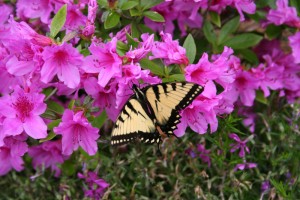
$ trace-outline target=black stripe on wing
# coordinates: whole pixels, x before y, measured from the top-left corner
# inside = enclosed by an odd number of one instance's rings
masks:
[[[112,132],[111,141],[111,145],[120,145],[135,141],[139,139],[142,143],[151,143],[160,142],[160,136],[157,132],[155,125],[152,119],[151,119],[145,106],[144,107],[142,102],[141,102],[133,96],[128,101],[124,106],[121,111],[118,117]]]
[[[177,129],[177,125],[180,123],[180,117],[179,111],[185,108],[192,103],[192,102],[197,96],[203,92],[203,87],[199,85],[193,83],[183,82],[175,82],[173,83],[165,83],[154,85],[148,87],[143,91],[147,92],[147,90],[150,92],[152,88],[155,98],[154,100],[152,95],[148,92],[150,99],[148,99],[149,103],[153,105],[152,109],[151,109],[156,116],[157,122],[161,128],[163,132],[169,135],[174,135],[173,131]],[[163,121],[162,113],[170,117],[165,121]],[[168,113],[167,110],[171,108],[169,107],[177,101],[179,102],[175,105]],[[162,112],[158,112],[158,108],[164,108]],[[159,103],[163,103],[159,106],[157,104]],[[183,98],[180,101],[179,98]],[[178,93],[178,96],[175,95]]]

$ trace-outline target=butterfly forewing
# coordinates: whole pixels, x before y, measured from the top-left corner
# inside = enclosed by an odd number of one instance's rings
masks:
[[[119,145],[123,144],[139,139],[145,143],[152,143],[160,141],[160,137],[157,131],[154,123],[147,113],[147,112],[140,102],[136,98],[131,98],[124,106],[119,115],[116,122],[112,133],[111,142],[112,145]]]
[[[156,123],[161,126],[161,128],[167,135],[173,134],[173,132],[177,127],[176,125],[180,122],[180,118],[179,111],[186,107],[203,91],[202,87],[196,84],[183,82],[177,83],[164,83],[152,86],[146,89],[145,90],[146,97],[154,113],[156,119]]]

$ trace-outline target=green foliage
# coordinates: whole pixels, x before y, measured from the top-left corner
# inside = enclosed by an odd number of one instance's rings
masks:
[[[153,73],[159,76],[163,76],[165,75],[164,68],[160,66],[161,65],[155,63],[155,61],[153,61],[146,59],[141,59],[140,62],[142,68],[145,69],[150,69],[152,73]]]
[[[108,14],[106,20],[105,18],[104,27],[106,29],[110,29],[116,26],[117,26],[120,21],[120,15],[117,13],[113,11],[114,12],[111,12]]]
[[[145,11],[143,14],[144,16],[152,20],[152,21],[159,22],[163,22],[165,21],[162,15],[161,16],[158,12],[152,11]]]
[[[193,63],[195,59],[196,53],[196,45],[193,37],[190,33],[186,38],[183,44],[183,46],[186,50],[186,56],[188,57],[189,61],[189,63]]]
[[[56,36],[63,26],[65,24],[67,12],[67,6],[66,4],[62,6],[53,18],[52,23],[51,21],[50,31],[50,35],[53,39]]]
[[[81,164],[83,161],[90,170],[97,169],[100,176],[108,182],[110,186],[105,195],[109,199],[127,199],[131,198],[140,199],[219,199],[221,194],[225,199],[259,199],[261,195],[260,189],[262,181],[270,179],[272,193],[264,193],[265,200],[275,194],[276,198],[295,199],[300,196],[300,188],[299,176],[300,155],[299,146],[300,140],[297,126],[300,122],[298,114],[299,106],[278,107],[273,110],[271,105],[259,104],[255,109],[262,110],[259,114],[260,118],[256,133],[247,145],[252,150],[247,156],[247,160],[258,164],[258,168],[250,169],[243,171],[234,171],[235,164],[243,162],[236,153],[230,153],[232,140],[228,138],[228,133],[235,132],[242,137],[250,134],[243,127],[239,118],[234,113],[219,121],[221,129],[213,134],[198,135],[189,131],[181,139],[171,138],[164,141],[161,147],[163,156],[156,156],[157,149],[156,145],[130,144],[125,147],[111,148],[109,144],[103,143],[99,144],[99,153],[95,156],[87,156],[81,151],[77,152],[66,162],[61,166],[64,176],[58,179],[53,177],[53,173],[48,170],[43,170],[34,172],[26,170],[22,172],[12,172],[0,180],[0,188],[6,188],[6,192],[0,194],[0,199],[11,199],[15,198],[24,199],[47,198],[51,197],[61,199],[68,196],[78,200],[83,198],[82,190],[83,186],[82,180],[77,178],[77,172],[81,171]],[[203,144],[210,151],[211,163],[210,167],[198,157],[192,158],[184,152],[188,148],[195,150],[198,143]],[[100,139],[104,140],[110,138],[109,133],[104,132]],[[279,99],[270,99],[272,105]],[[286,173],[291,173],[291,178],[287,178]],[[26,164],[29,170],[30,160]],[[100,118],[106,115],[101,113]],[[30,181],[31,176],[35,177]]]
[[[218,116],[218,131],[212,134],[208,133],[202,135],[195,133],[188,129],[185,135],[178,139],[172,137],[165,139],[161,147],[162,156],[157,156],[157,145],[131,144],[120,147],[111,147],[109,143],[112,124],[104,110],[95,117],[90,113],[97,113],[99,109],[92,107],[93,100],[88,95],[81,104],[80,100],[71,100],[68,105],[69,109],[81,108],[94,127],[98,128],[101,137],[98,141],[98,153],[94,156],[90,156],[80,148],[65,162],[58,166],[62,172],[62,176],[56,179],[52,170],[42,168],[37,170],[32,170],[32,160],[28,155],[24,155],[25,169],[21,172],[13,171],[0,179],[0,188],[5,188],[5,192],[0,193],[0,199],[84,199],[83,188],[87,186],[77,177],[77,173],[88,170],[97,172],[101,178],[111,185],[104,195],[104,199],[244,199],[248,200],[257,199],[296,199],[300,197],[300,158],[299,116],[300,108],[299,104],[289,104],[274,91],[266,98],[261,90],[257,90],[253,109],[257,115],[255,131],[251,133],[242,123],[243,119],[235,112],[229,115]],[[204,51],[210,53],[220,53],[226,45],[233,48],[235,54],[241,58],[241,65],[249,68],[257,66],[260,62],[253,48],[263,39],[274,39],[283,37],[284,26],[268,25],[264,34],[254,29],[248,31],[242,30],[240,18],[232,15],[226,16],[220,15],[215,12],[207,12],[203,19],[203,28],[198,30],[187,29],[188,35],[180,40],[181,44],[186,50],[186,54],[191,64],[197,61]],[[164,16],[150,9],[164,0],[117,0],[114,7],[110,7],[107,0],[97,0],[99,7],[103,24],[97,24],[98,28],[95,34],[104,41],[109,38],[109,34],[114,34],[125,26],[130,25],[130,31],[126,33],[127,42],[117,41],[117,53],[122,57],[131,48],[138,47],[141,34],[153,32],[150,28],[144,25],[143,21],[145,17],[155,22],[165,22]],[[35,145],[50,140],[56,140],[62,138],[51,130],[61,122],[61,117],[64,111],[64,107],[50,99],[58,90],[52,88],[48,88],[43,91],[46,96],[47,110],[41,117],[53,120],[48,124],[48,136],[38,141],[29,139],[29,145]],[[185,77],[182,72],[184,68],[173,65],[166,67],[161,59],[150,60],[145,58],[138,61],[143,69],[149,69],[153,75],[160,77],[163,82],[184,81]],[[227,136],[231,133],[237,133],[242,140],[249,139],[247,145],[250,149],[245,158],[247,162],[258,163],[256,168],[235,171],[236,164],[241,164],[245,161],[238,156],[239,151],[231,152],[234,141]],[[65,4],[53,18],[50,29],[51,38],[57,37],[66,20],[67,8]],[[211,162],[210,166],[201,159],[199,155],[193,156],[189,155],[187,150],[191,150],[197,154],[197,144],[203,144],[208,151]],[[254,1],[259,9],[269,6],[275,8],[275,0],[258,0]],[[254,15],[248,16],[252,22],[263,20],[266,14],[265,10],[259,10]],[[270,189],[264,192],[260,191],[263,181],[270,181]],[[89,55],[89,51],[84,48],[89,45],[83,41],[83,47],[79,49],[82,54]],[[299,0],[291,0],[290,4],[296,7],[299,13],[300,5]],[[73,38],[72,34],[65,36],[63,41],[67,41]],[[175,26],[175,36],[179,28]],[[124,59],[124,64],[128,61]]]
[[[263,39],[263,37],[259,35],[252,33],[241,33],[243,34],[236,35],[233,37],[227,40],[223,43],[224,46],[228,46],[233,48],[234,49],[244,49],[255,46],[256,45]]]
[[[218,40],[218,44],[221,44],[227,40],[230,36],[230,34],[234,33],[238,28],[239,24],[240,17],[236,17],[232,19],[225,24],[224,25],[220,30],[220,34]]]

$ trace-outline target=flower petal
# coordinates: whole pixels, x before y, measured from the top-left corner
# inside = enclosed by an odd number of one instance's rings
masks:
[[[31,117],[26,118],[26,120],[23,124],[24,129],[26,133],[30,136],[35,139],[39,139],[44,138],[47,136],[47,126],[44,121],[43,121],[41,117],[31,115],[33,116],[29,116]]]

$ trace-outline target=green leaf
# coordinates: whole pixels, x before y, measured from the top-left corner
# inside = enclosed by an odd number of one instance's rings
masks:
[[[52,120],[56,120],[57,118],[57,116],[53,111],[47,110],[40,116],[43,118]]]
[[[184,42],[183,46],[186,50],[186,56],[188,57],[189,61],[189,63],[193,63],[195,59],[196,53],[196,45],[193,37],[190,33],[186,38]]]
[[[286,184],[283,184],[280,180],[280,182],[275,181],[277,180],[271,179],[270,180],[272,184],[276,189],[276,190],[280,195],[281,196],[284,198],[286,198],[288,196],[286,190]]]
[[[57,120],[53,120],[49,123],[48,124],[47,126],[48,130],[52,130],[55,126],[56,128],[62,120],[60,119],[55,119]]]
[[[107,0],[97,0],[97,2],[100,8],[101,7],[108,7],[108,3]]]
[[[210,12],[211,20],[216,26],[221,27],[221,19],[219,14],[215,12]]]
[[[67,10],[67,4],[66,4],[64,5],[63,5],[55,15],[53,18],[53,19],[50,26],[50,35],[53,39],[55,37],[64,25],[66,20]]]
[[[205,22],[203,28],[203,32],[205,37],[210,43],[215,44],[216,42],[216,38],[217,38],[212,25],[210,22],[206,21]]]
[[[223,43],[224,46],[228,46],[234,49],[244,49],[250,47],[252,47],[259,43],[263,38],[262,36],[252,33],[242,33],[244,34],[237,35],[234,37],[228,40]]]
[[[259,8],[263,8],[267,6],[272,8],[272,9],[276,8],[275,1],[276,0],[256,0],[255,3],[258,9]]]
[[[154,62],[148,59],[144,58],[145,59],[142,59],[139,61],[143,69],[148,69],[153,73],[160,76],[164,76],[165,75],[164,70],[164,68],[158,65]]]
[[[185,81],[185,76],[182,74],[172,74],[174,75],[170,75],[169,77],[161,79],[164,81],[162,82],[168,82],[181,81]]]
[[[62,171],[63,171],[62,173],[67,175],[70,176],[74,175],[76,172],[76,160],[74,158],[74,153],[73,156],[69,159],[63,162],[63,164],[61,166]]]
[[[120,41],[117,41],[117,52],[120,56],[124,56],[125,54],[129,49],[128,45]]]
[[[105,29],[109,29],[115,27],[120,21],[120,15],[118,13],[114,12],[110,12],[107,17],[104,23],[104,27]]]
[[[130,14],[132,17],[137,16],[141,16],[141,12],[136,8],[132,8],[131,10],[130,8]]]
[[[291,6],[295,7],[297,10],[299,16],[300,10],[300,1],[298,0],[290,0],[290,2]]]
[[[52,139],[57,135],[52,131],[54,127],[57,127],[61,121],[61,119],[56,119],[58,120],[54,120],[50,122],[47,126],[47,129],[50,130],[51,130],[48,134],[46,138],[39,140],[40,143],[51,140]]]
[[[161,4],[159,3],[163,2],[163,0],[141,0],[141,3],[140,3],[143,10],[146,10],[155,6],[156,5]]]
[[[142,14],[153,21],[158,22],[165,22],[165,21],[164,17],[157,12],[155,11],[146,11]]]
[[[153,34],[154,33],[153,29],[152,29],[147,26],[143,24],[139,24],[139,26],[138,26],[140,31],[143,33],[148,33]]]
[[[255,99],[259,102],[266,105],[268,104],[268,102],[267,98],[264,97],[264,93],[262,91],[258,90],[256,92],[256,98]]]
[[[139,43],[140,42],[137,42],[132,36],[131,38],[131,34],[130,36],[127,32],[126,35],[126,37],[128,45],[133,47],[137,47]]]
[[[138,28],[136,23],[131,23],[131,36],[134,38],[139,38],[140,34],[140,32]]]
[[[252,51],[253,50],[247,49],[239,49],[235,50],[236,55],[237,54],[241,54],[244,59],[253,64],[257,65],[259,62],[257,55],[257,54]]]
[[[221,28],[220,33],[218,40],[219,45],[220,44],[224,42],[229,36],[231,34],[235,32],[239,26],[239,17],[236,17],[234,18],[229,21]]]
[[[129,2],[124,2],[120,7],[121,10],[128,10],[138,5],[138,2],[134,1],[127,1]]]
[[[39,140],[39,143],[42,143],[53,139],[56,135],[53,131],[50,131],[46,138],[42,139]]]
[[[277,26],[273,24],[271,24],[267,26],[266,33],[269,39],[274,39],[280,36],[282,32],[282,28],[283,30],[282,26]]]
[[[58,102],[52,101],[48,100],[50,101],[46,102],[47,106],[47,110],[53,111],[54,113],[63,114],[64,112],[64,107],[57,103]]]
[[[74,107],[75,105],[75,100],[73,99],[69,102],[68,107],[71,111]]]
[[[107,115],[105,111],[103,111],[100,115],[93,119],[95,120],[92,122],[92,126],[100,129],[106,120],[107,119]]]

